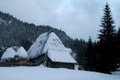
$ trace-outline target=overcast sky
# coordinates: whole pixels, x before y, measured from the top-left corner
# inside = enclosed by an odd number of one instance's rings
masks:
[[[100,23],[100,19],[102,18],[103,13],[103,9],[106,2],[106,0],[0,0],[0,11],[6,12],[9,13],[15,17],[16,17],[21,20],[24,21],[38,25],[49,25],[56,28],[61,29],[67,33],[70,37],[75,38],[82,38],[87,40],[90,35],[92,38],[92,39],[96,40],[100,26],[99,28]],[[108,0],[108,2],[110,6],[114,20],[116,21],[116,26],[120,27],[120,0]]]

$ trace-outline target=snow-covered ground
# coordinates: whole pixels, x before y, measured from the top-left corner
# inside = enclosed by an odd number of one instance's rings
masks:
[[[39,66],[37,67],[0,67],[0,80],[120,80],[120,77],[112,75],[105,74],[93,72],[81,71],[76,70],[72,70],[60,68],[59,69],[47,68],[43,66]]]
[[[120,71],[116,71],[111,74],[114,75],[118,77],[119,77],[120,80]]]

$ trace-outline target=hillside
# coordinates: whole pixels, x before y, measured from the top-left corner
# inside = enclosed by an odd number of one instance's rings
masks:
[[[37,26],[33,24],[28,24],[30,23],[23,22],[15,18],[11,15],[1,12],[0,13],[0,48],[4,48],[2,47],[6,48],[10,46],[23,46],[27,49],[29,49],[30,46],[40,34],[51,30],[52,31],[56,33],[62,41],[65,46],[69,47],[71,41],[72,44],[72,39],[68,36],[67,36],[65,32],[47,25],[45,26],[46,25],[41,25]]]
[[[85,52],[84,47],[86,48],[86,42],[83,40],[78,41],[74,40],[67,35],[64,31],[54,28],[51,28],[53,27],[47,25],[45,26],[46,25],[41,25],[37,26],[33,24],[27,23],[19,20],[11,15],[10,15],[6,13],[0,12],[0,58],[4,52],[8,47],[15,46],[22,46],[27,50],[29,49],[31,45],[35,42],[36,38],[41,34],[45,32],[52,31],[57,35],[65,46],[66,47],[71,48],[75,53],[79,53],[77,51],[78,47],[80,51],[79,50],[80,58],[78,59],[82,59],[78,62],[83,63],[84,63],[83,58],[84,60],[83,56],[84,52]],[[75,45],[77,45],[78,43],[79,47]]]

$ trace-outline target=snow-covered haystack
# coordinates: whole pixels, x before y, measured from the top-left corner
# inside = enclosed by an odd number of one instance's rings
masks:
[[[55,50],[56,51],[57,50],[58,51],[71,52],[71,50],[65,47],[61,41],[55,33],[51,32],[50,33],[48,32],[41,34],[37,39],[33,45],[32,45],[28,51],[28,56],[29,54],[30,58],[34,58],[40,56],[42,54],[44,54],[48,52],[48,50]]]
[[[28,58],[28,55],[26,51],[23,47],[20,47],[17,51],[17,56],[21,58]]]
[[[15,57],[16,53],[12,47],[11,47],[7,49],[6,50],[3,54],[1,58],[2,61],[12,59]]]

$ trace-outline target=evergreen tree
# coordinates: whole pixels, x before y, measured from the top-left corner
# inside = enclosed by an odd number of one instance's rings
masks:
[[[22,45],[27,52],[28,50],[32,44],[33,43],[29,41],[31,40],[26,39],[22,39],[21,42],[21,47]]]
[[[119,28],[117,33],[116,40],[116,48],[115,46],[116,50],[117,56],[116,54],[117,60],[117,67],[120,67],[120,52],[119,54],[120,50],[120,28]]]
[[[93,66],[92,68],[93,62],[93,46],[91,37],[89,37],[88,43],[87,52],[85,54],[85,61],[86,61],[85,65],[85,69],[88,70],[93,70]]]
[[[86,52],[87,45],[85,41],[81,39],[81,40],[76,39],[75,38],[74,43],[72,47],[72,51],[73,50],[75,54],[76,52],[76,59],[81,68],[83,68],[85,64],[85,55],[84,55]]]
[[[104,15],[101,21],[101,25],[99,25],[103,28],[100,30],[99,38],[98,36],[99,40],[99,50],[100,54],[99,58],[100,56],[100,60],[99,65],[100,63],[99,67],[99,71],[102,72],[106,73],[110,73],[110,71],[115,69],[115,57],[116,59],[114,50],[115,44],[114,46],[116,32],[114,24],[114,21],[112,17],[110,8],[108,4],[106,4],[105,7],[104,11]]]
[[[92,42],[91,36],[88,41],[88,46],[86,50],[87,50],[85,54],[85,67],[84,65],[85,70],[93,71],[97,71],[99,66],[99,63],[98,65],[99,61],[99,56],[98,52],[99,54],[98,49],[98,43],[96,42]]]

